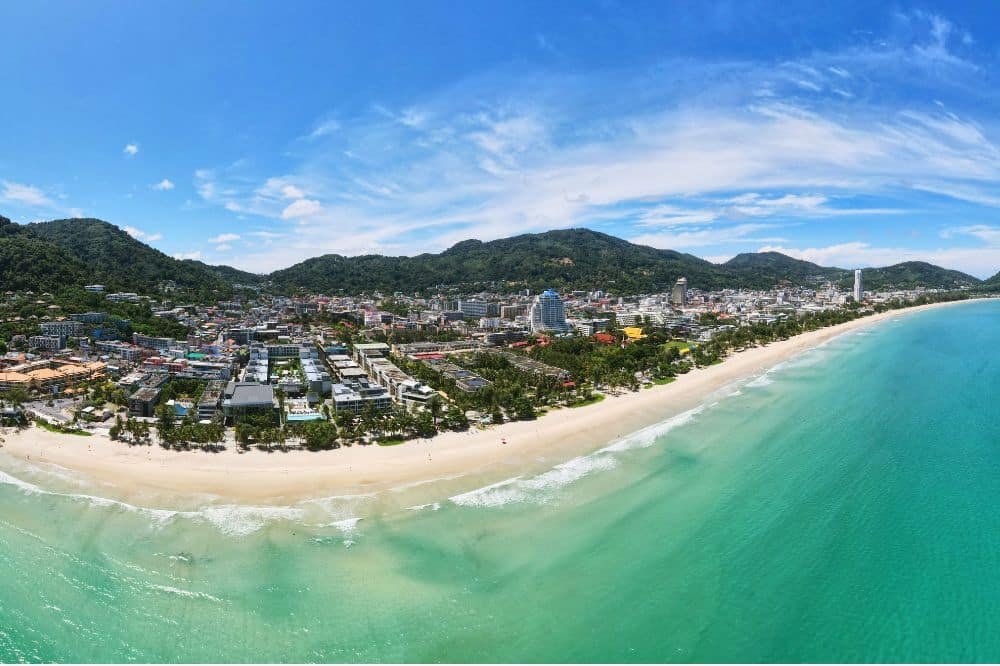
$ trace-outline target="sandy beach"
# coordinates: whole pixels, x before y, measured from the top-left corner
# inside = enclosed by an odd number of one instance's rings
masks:
[[[480,485],[558,463],[591,452],[615,440],[694,408],[723,387],[752,377],[838,335],[926,309],[953,305],[941,303],[875,315],[734,354],[718,365],[691,371],[669,384],[609,397],[600,403],[580,408],[555,410],[534,421],[515,422],[463,433],[445,433],[427,440],[415,440],[396,446],[357,446],[322,452],[295,451],[270,453],[255,451],[240,454],[232,444],[222,453],[165,450],[158,446],[129,446],[99,434],[86,437],[53,433],[36,427],[19,432],[4,430],[4,453],[31,464],[51,464],[79,473],[118,497],[146,493],[219,496],[239,503],[288,503],[312,497],[369,493],[441,479],[468,476]]]

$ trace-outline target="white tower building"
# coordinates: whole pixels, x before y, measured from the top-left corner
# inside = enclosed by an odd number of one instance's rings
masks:
[[[862,270],[857,268],[854,272],[854,280],[853,295],[855,302],[859,303],[863,300],[864,293],[862,275]]]
[[[671,303],[678,306],[684,306],[687,302],[687,281],[685,277],[679,277],[672,289],[670,299]]]
[[[530,312],[531,332],[555,331],[560,332],[567,332],[570,328],[566,321],[564,304],[558,293],[550,289],[536,296]]]

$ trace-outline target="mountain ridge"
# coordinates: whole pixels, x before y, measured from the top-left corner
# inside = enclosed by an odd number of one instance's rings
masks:
[[[111,289],[154,293],[170,282],[186,292],[206,297],[231,292],[233,284],[272,284],[283,293],[425,292],[439,288],[478,290],[493,287],[519,288],[600,289],[621,294],[649,293],[668,290],[679,276],[686,277],[690,287],[708,290],[727,288],[765,289],[780,286],[816,286],[827,281],[849,288],[853,280],[853,270],[823,266],[775,252],[741,253],[719,265],[690,254],[635,244],[620,238],[589,229],[564,229],[484,241],[473,239],[461,241],[441,252],[404,256],[330,254],[313,257],[267,275],[186,259],[177,259],[147,245],[115,225],[95,218],[74,218],[20,225],[0,216],[0,282],[8,288],[51,290],[60,286],[102,282]],[[865,269],[865,288],[872,289],[925,287],[954,288],[1000,284],[1000,274],[985,282],[970,275],[923,262],[905,262],[891,266]]]

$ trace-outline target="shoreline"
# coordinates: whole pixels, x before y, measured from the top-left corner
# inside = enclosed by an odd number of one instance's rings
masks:
[[[165,450],[158,446],[129,446],[97,433],[85,438],[50,432],[36,426],[20,432],[4,429],[2,454],[31,465],[53,465],[77,474],[117,498],[133,498],[148,494],[223,499],[240,504],[272,504],[280,507],[320,497],[366,495],[462,479],[475,479],[477,488],[586,455],[626,437],[702,405],[717,392],[733,384],[750,379],[798,355],[843,334],[912,313],[970,301],[954,301],[914,307],[877,314],[733,354],[719,364],[689,371],[672,382],[614,396],[578,409],[558,409],[532,421],[516,421],[482,430],[442,433],[430,439],[416,439],[397,446],[356,446],[318,452],[303,451],[238,453],[234,445],[219,453]]]

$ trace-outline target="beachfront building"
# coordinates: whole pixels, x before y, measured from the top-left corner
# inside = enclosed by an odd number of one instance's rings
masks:
[[[0,390],[19,388],[26,390],[37,390],[49,392],[57,392],[103,376],[107,367],[104,362],[78,362],[66,360],[45,359],[21,364],[0,370]]]
[[[864,296],[862,272],[861,268],[854,271],[854,278],[853,297],[855,302],[860,303]]]
[[[161,388],[150,386],[144,386],[137,389],[128,399],[129,415],[136,417],[153,417],[155,414],[155,409],[161,394]]]
[[[556,291],[549,289],[536,297],[530,311],[531,330],[535,333],[542,332],[567,332],[571,328],[567,323],[565,313],[565,307],[562,299]]]
[[[334,409],[338,413],[346,412],[360,415],[365,409],[367,405],[378,411],[386,411],[390,409],[392,404],[392,398],[384,387],[370,383],[366,377],[351,382],[334,384],[332,389]]]
[[[277,408],[273,387],[267,384],[261,384],[254,382],[242,382],[230,381],[226,386],[223,393],[222,404],[223,411],[227,419],[250,414],[270,414]]]

